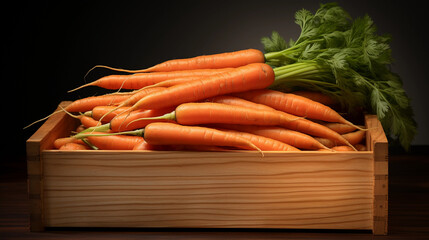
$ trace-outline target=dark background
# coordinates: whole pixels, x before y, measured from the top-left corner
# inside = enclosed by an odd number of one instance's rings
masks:
[[[2,144],[2,153],[25,154],[25,140],[40,127],[41,123],[22,131],[24,126],[51,113],[60,102],[103,93],[102,89],[91,87],[72,93],[66,92],[84,83],[83,77],[90,68],[98,64],[131,69],[145,68],[169,59],[191,57],[204,54],[210,54],[249,48],[263,49],[260,38],[271,34],[272,30],[277,30],[286,39],[296,39],[299,34],[299,27],[294,22],[294,14],[298,9],[304,8],[314,12],[322,1],[311,0],[303,1],[294,0],[284,1],[274,1],[270,0],[258,1],[249,0],[245,1],[49,1],[16,2],[2,8],[2,42],[2,101],[4,137],[8,144]],[[394,39],[391,45],[395,62],[391,69],[402,76],[404,87],[412,99],[412,103],[419,126],[418,132],[413,145],[429,145],[428,131],[428,66],[427,13],[422,1],[378,1],[361,0],[357,1],[336,1],[354,17],[369,14],[377,25],[380,33],[390,33]],[[92,81],[103,75],[113,73],[103,70],[96,70],[89,75],[87,81]]]

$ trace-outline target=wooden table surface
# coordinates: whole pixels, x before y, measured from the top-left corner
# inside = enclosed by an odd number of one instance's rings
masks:
[[[391,151],[389,158],[389,236],[374,236],[368,231],[295,230],[286,230],[276,229],[268,230],[246,229],[113,229],[56,228],[52,229],[48,228],[45,232],[29,232],[29,221],[26,175],[26,167],[25,156],[7,156],[0,160],[0,239],[141,239],[249,239],[335,239],[345,239],[349,240],[358,239],[429,239],[429,146],[414,146],[409,153]]]

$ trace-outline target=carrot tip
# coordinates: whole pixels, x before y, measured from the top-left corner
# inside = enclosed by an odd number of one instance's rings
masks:
[[[364,128],[354,124],[351,122],[347,120],[345,120],[344,123],[353,127],[359,130],[366,131],[369,129],[365,128]]]
[[[354,151],[358,151],[353,145],[348,142],[347,141],[348,144],[347,145],[351,147]]]
[[[37,123],[38,123],[47,119],[55,114],[62,112],[64,110],[60,110],[56,111],[41,119],[37,120],[30,124],[24,127],[23,129],[26,129]]]
[[[61,109],[63,111],[68,115],[73,118],[79,118],[79,116],[73,115],[73,114],[69,112],[61,106],[59,106]]]
[[[93,67],[86,73],[84,78],[86,78],[86,77],[90,72],[96,68],[105,68],[114,71],[130,73],[141,73],[150,71],[151,68],[145,69],[136,70],[132,70],[117,68],[112,67],[104,65],[96,65]]]
[[[78,90],[88,86],[92,86],[94,84],[92,83],[88,83],[86,84],[85,84],[71,90],[67,91],[67,93],[70,93]]]

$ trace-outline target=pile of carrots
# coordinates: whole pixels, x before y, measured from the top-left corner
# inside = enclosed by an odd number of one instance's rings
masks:
[[[184,150],[207,151],[228,151],[238,149],[261,151],[295,151],[308,150],[331,151],[348,151],[365,150],[363,143],[366,129],[361,126],[357,126],[343,118],[339,113],[329,106],[333,101],[320,93],[301,92],[287,93],[268,89],[275,79],[275,74],[271,66],[265,64],[264,54],[260,50],[249,49],[240,51],[194,57],[194,58],[170,60],[146,69],[138,70],[111,69],[124,72],[133,73],[106,76],[73,90],[88,86],[96,86],[117,91],[109,94],[84,98],[75,101],[60,111],[65,111],[72,116],[79,119],[81,124],[72,136],[57,139],[54,144],[55,148],[62,150],[85,150],[90,149],[113,150]],[[130,91],[119,91],[125,89]]]

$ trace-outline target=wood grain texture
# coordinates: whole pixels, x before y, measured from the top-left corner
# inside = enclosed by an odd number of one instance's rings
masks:
[[[368,115],[365,117],[366,126],[369,130],[367,134],[367,145],[370,146],[374,156],[374,193],[373,233],[376,235],[387,235],[388,231],[388,142],[382,126],[375,115]]]
[[[30,227],[32,231],[44,231],[43,191],[43,176],[42,163],[40,158],[42,150],[51,149],[53,142],[56,138],[69,134],[72,129],[75,128],[75,119],[67,116],[65,112],[60,112],[60,113],[52,115],[26,142],[27,162],[28,186],[28,194],[30,201],[30,214],[31,222]],[[65,107],[71,102],[62,102],[56,111],[61,110],[60,106]]]
[[[346,153],[339,155],[335,153],[288,153],[266,153],[262,159],[256,152],[219,153],[171,152],[122,153],[105,151],[76,153],[72,152],[67,154],[57,151],[47,151],[43,153],[45,180],[44,190],[45,218],[46,226],[163,227],[212,227],[243,228],[312,228],[335,229],[372,229],[372,193],[373,189],[372,172],[372,153]]]

